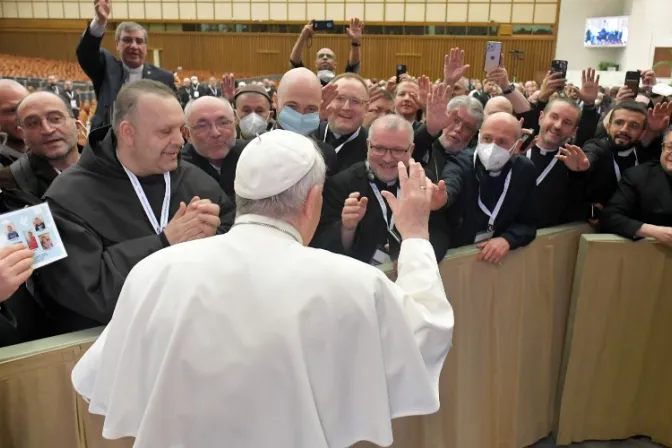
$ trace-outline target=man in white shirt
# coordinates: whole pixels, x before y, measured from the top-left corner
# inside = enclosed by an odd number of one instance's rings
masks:
[[[292,131],[274,130],[251,141],[241,155],[235,179],[237,219],[228,235],[166,248],[139,263],[128,276],[110,324],[73,370],[74,387],[90,404],[89,411],[106,416],[102,435],[107,438],[135,437],[135,448],[176,446],[199,447],[229,446],[239,448],[346,448],[363,439],[384,447],[392,444],[391,418],[434,413],[439,409],[438,378],[452,339],[454,321],[452,307],[447,300],[427,232],[432,190],[420,164],[410,162],[409,171],[399,162],[400,196],[385,194],[403,240],[399,261],[399,275],[395,284],[380,270],[350,258],[307,247],[315,231],[322,204],[325,163],[313,141]]]
[[[81,67],[93,83],[98,103],[95,116],[91,119],[91,130],[111,124],[113,105],[119,91],[124,84],[143,79],[155,80],[164,84],[176,92],[172,73],[145,62],[148,45],[148,35],[145,29],[135,22],[122,22],[116,27],[115,38],[118,52],[121,60],[117,59],[109,52],[101,47],[102,40],[111,10],[111,0],[95,0],[95,17],[84,32],[76,50],[77,58]]]

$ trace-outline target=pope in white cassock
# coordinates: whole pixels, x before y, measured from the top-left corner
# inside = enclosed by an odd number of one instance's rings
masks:
[[[454,320],[428,237],[431,186],[420,165],[411,161],[408,171],[399,164],[401,195],[385,195],[403,240],[398,262],[398,280],[392,283],[379,269],[345,256],[307,247],[320,217],[326,166],[312,140],[289,131],[277,130],[264,134],[249,143],[239,159],[236,175],[237,219],[228,234],[172,246],[147,257],[131,271],[123,288],[110,324],[72,371],[74,387],[89,403],[90,412],[104,416],[103,437],[110,439],[134,436],[136,448],[345,448],[365,439],[383,447],[392,444],[391,418],[433,413],[439,409],[438,378],[452,340]]]

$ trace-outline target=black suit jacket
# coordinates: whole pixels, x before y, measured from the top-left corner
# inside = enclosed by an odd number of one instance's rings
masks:
[[[222,95],[221,89],[217,87],[214,88],[214,93],[213,91],[208,84],[207,86],[202,86],[204,87],[204,91],[203,95],[208,96],[210,96],[221,97]]]
[[[336,152],[337,164],[336,171],[340,172],[359,162],[365,161],[367,156],[367,143],[368,133],[366,129],[360,128],[359,134],[351,141],[343,145],[337,153]],[[328,125],[327,121],[322,121],[313,135],[314,139],[320,142],[325,142],[325,131]]]
[[[627,238],[637,239],[636,233],[643,224],[672,227],[672,177],[665,172],[659,162],[652,161],[627,170],[611,199],[602,212],[601,221],[601,230],[606,233],[614,233]]]
[[[71,101],[71,100],[75,100],[76,107],[72,109],[75,110],[73,109],[79,110],[80,108],[80,98],[79,94],[74,91],[69,92],[73,95],[72,99],[65,90],[62,90],[60,94],[66,103],[72,108]],[[74,118],[78,119],[78,116]]]
[[[76,53],[79,64],[83,70],[92,81],[98,102],[95,116],[91,120],[91,130],[111,124],[113,105],[117,95],[124,83],[126,78],[122,62],[114,57],[111,53],[101,47],[102,37],[98,38],[92,35],[87,27],[80,40],[76,49]],[[164,83],[176,93],[173,74],[165,70],[145,62],[143,69],[142,78],[153,80]]]

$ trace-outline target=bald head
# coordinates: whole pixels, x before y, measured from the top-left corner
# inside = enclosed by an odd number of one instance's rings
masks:
[[[480,143],[490,143],[494,142],[496,145],[508,150],[515,146],[521,137],[521,126],[519,122],[513,115],[503,112],[495,112],[486,118],[481,128],[480,135]]]
[[[224,98],[209,96],[204,96],[188,103],[184,111],[187,123],[191,124],[196,122],[203,111],[210,111],[208,112],[216,111],[222,115],[230,116],[233,120],[233,109],[229,101]],[[195,121],[190,119],[195,116]]]
[[[311,113],[319,112],[322,96],[322,86],[316,75],[308,69],[302,67],[290,70],[284,74],[279,84],[277,94],[277,107],[280,112],[286,105],[303,115]]]
[[[500,112],[506,113],[512,115],[513,113],[513,107],[511,102],[506,97],[502,96],[498,96],[490,99],[486,104],[484,109],[484,113],[485,117]]]
[[[13,80],[5,79],[0,79],[0,131],[7,133],[7,145],[14,149],[22,151],[25,145],[19,132],[16,114],[16,110],[20,102],[30,94],[24,86]]]
[[[18,122],[21,123],[26,115],[24,111],[27,109],[34,110],[34,102],[38,105],[45,105],[51,110],[58,110],[69,117],[74,118],[73,112],[66,102],[64,98],[50,91],[39,91],[27,94],[17,106],[16,113]]]

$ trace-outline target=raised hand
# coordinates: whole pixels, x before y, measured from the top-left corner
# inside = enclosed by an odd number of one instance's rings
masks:
[[[664,131],[670,125],[670,117],[672,114],[672,103],[658,103],[652,108],[648,108],[648,121],[647,130],[655,133]]]
[[[499,86],[503,90],[507,89],[511,84],[508,77],[508,73],[505,67],[502,65],[491,70],[487,74],[487,79],[493,82]]]
[[[642,82],[642,84],[649,87],[654,86],[657,82],[656,74],[653,70],[647,69],[649,70],[640,70]]]
[[[309,38],[307,37],[312,37],[314,33],[313,23],[311,20],[311,22],[304,26],[301,32],[301,37],[305,39]]]
[[[336,85],[332,84],[328,84],[322,88],[322,100],[320,110],[320,120],[324,121],[328,119],[332,109],[330,105],[335,98],[338,94],[338,90]]]
[[[345,201],[341,217],[342,223],[342,227],[347,230],[355,230],[366,213],[368,202],[368,198],[364,197],[360,198],[360,192],[352,192]]]
[[[403,162],[398,163],[400,190],[400,196],[397,200],[394,194],[386,190],[381,192],[390,207],[395,219],[395,227],[404,240],[412,238],[429,239],[428,223],[433,194],[432,184],[426,177],[424,170],[420,164],[411,159],[408,172]]]
[[[350,21],[350,26],[346,30],[348,36],[352,42],[357,43],[361,42],[363,27],[364,29],[364,22],[357,18],[352,18]]]
[[[634,99],[636,97],[637,93],[638,92],[632,92],[628,87],[624,85],[619,90],[615,99],[616,103],[622,102],[630,99]]]
[[[368,88],[369,98],[369,104],[371,104],[375,102],[383,97],[383,92],[382,88],[375,84]]]
[[[596,72],[593,68],[589,68],[586,70],[582,70],[582,83],[581,88],[579,92],[579,97],[584,103],[584,105],[594,105],[599,92],[599,83],[600,77],[598,74],[596,77]]]
[[[221,84],[222,96],[230,102],[233,103],[235,96],[235,78],[233,73],[222,74],[222,86]]]
[[[464,51],[457,48],[452,48],[449,54],[446,54],[444,58],[444,83],[445,83],[451,86],[465,75],[470,66],[464,64]]]
[[[101,25],[106,25],[108,19],[111,11],[110,0],[95,0],[94,6],[96,21]]]
[[[432,84],[428,76],[423,75],[418,78],[419,96],[416,101],[422,110],[426,110],[427,104],[427,97],[430,91]]]
[[[447,112],[447,106],[452,96],[452,84],[447,85],[441,84],[432,86],[427,96],[427,107],[426,111],[427,117],[427,130],[431,135],[435,135],[455,121],[455,116],[450,116]]]
[[[554,73],[549,71],[543,81],[538,95],[538,101],[545,103],[547,103],[552,95],[560,90],[564,87],[566,83],[566,79],[562,77],[562,73]]]
[[[27,281],[33,271],[34,252],[22,244],[16,244],[0,249],[0,302],[7,300],[23,283]]]
[[[431,206],[430,205],[431,211],[435,211],[440,209],[445,206],[448,200],[448,195],[445,183],[442,179],[438,184],[431,184],[432,193]]]
[[[396,77],[392,77],[387,81],[385,89],[391,94],[394,94],[394,90],[395,91],[397,86]]]
[[[587,157],[581,148],[574,145],[566,144],[564,148],[560,148],[560,154],[556,154],[555,158],[564,162],[568,169],[576,172],[581,171],[587,171],[590,167],[590,163]]]

